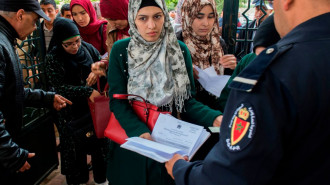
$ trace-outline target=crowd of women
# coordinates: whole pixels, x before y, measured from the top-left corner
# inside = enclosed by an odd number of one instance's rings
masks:
[[[110,108],[129,137],[136,136],[151,140],[151,132],[148,128],[133,112],[128,100],[120,100],[112,98],[112,94],[133,94],[141,96],[164,111],[171,111],[173,116],[203,126],[220,126],[226,97],[222,100],[204,90],[197,80],[199,76],[195,66],[203,69],[213,66],[218,75],[231,74],[236,67],[237,63],[235,56],[226,54],[223,49],[224,45],[219,33],[218,16],[214,0],[179,0],[178,14],[174,28],[171,24],[167,8],[164,0],[101,0],[100,5],[103,20],[98,20],[94,9],[90,0],[72,0],[70,4],[73,20],[59,18],[55,19],[52,41],[53,45],[48,51],[46,58],[46,72],[51,89],[71,100],[74,104],[57,113],[56,125],[60,134],[61,169],[66,178],[68,184],[77,184],[86,183],[89,179],[89,173],[86,161],[86,156],[91,154],[94,179],[95,183],[102,184],[121,185],[174,184],[173,180],[167,173],[164,165],[136,153],[120,148],[120,145],[105,138],[99,140],[93,133],[93,126],[87,100],[93,101],[95,97],[102,95],[97,91],[96,84],[99,77],[103,87],[107,81],[109,85]]]

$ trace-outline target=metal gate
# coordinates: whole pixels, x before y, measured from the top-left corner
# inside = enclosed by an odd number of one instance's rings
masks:
[[[247,26],[241,28],[237,28],[237,21],[238,17],[239,5],[242,0],[224,0],[224,5],[223,12],[224,10],[223,19],[223,29],[222,36],[226,43],[228,47],[228,53],[234,54],[235,52],[235,47],[239,42],[241,43],[245,43],[242,51],[238,53],[236,53],[236,57],[240,58],[245,55],[249,53],[248,48],[248,44],[252,42],[253,40],[248,39],[248,33],[257,30],[257,28],[250,28]],[[246,23],[246,25],[248,25],[253,21],[249,19],[247,13],[252,10],[251,5],[257,0],[251,1],[253,0],[246,0],[247,6],[247,8],[242,12],[242,16]],[[237,31],[245,31],[245,34],[244,39],[237,39],[236,36]],[[260,21],[265,15],[266,17],[266,11],[263,9],[260,10],[264,13],[263,14],[258,21]],[[261,1],[260,4],[262,7],[265,1]]]
[[[19,146],[37,154],[36,156],[30,159],[31,169],[23,173],[17,173],[17,184],[24,185],[38,184],[51,172],[58,167],[58,158],[56,150],[56,145],[54,129],[52,118],[49,110],[42,108],[36,108],[26,107],[24,111],[22,131],[18,139]],[[44,39],[39,38],[41,34],[40,22],[38,22],[36,31],[24,41],[18,41],[17,47],[17,51],[19,55],[23,73],[23,79],[25,87],[30,88],[47,89],[47,85],[45,79],[43,65],[45,55],[44,44]]]

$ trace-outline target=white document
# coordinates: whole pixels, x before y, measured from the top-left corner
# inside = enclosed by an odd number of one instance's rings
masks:
[[[129,150],[133,151],[162,163],[167,161],[172,158],[175,154],[179,154],[183,156],[188,156],[189,161],[205,141],[210,137],[210,133],[206,131],[203,127],[176,119],[170,115],[164,114],[160,114],[157,121],[155,126],[151,135],[154,141],[152,141],[137,137],[128,138],[126,143],[125,143],[120,146]]]
[[[195,66],[194,67],[199,73],[199,80],[198,78],[199,83],[203,86],[204,89],[217,97],[219,97],[223,89],[228,81],[230,77],[229,75],[217,75],[217,74],[213,66],[203,70]]]
[[[220,133],[220,127],[208,127],[212,134],[213,133]]]

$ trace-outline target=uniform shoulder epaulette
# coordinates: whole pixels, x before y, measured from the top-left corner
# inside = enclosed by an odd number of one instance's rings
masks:
[[[276,45],[274,45],[266,49],[241,71],[238,76],[237,75],[229,85],[229,88],[242,91],[251,92],[253,88],[257,83],[259,79],[267,68],[272,62],[278,51]]]

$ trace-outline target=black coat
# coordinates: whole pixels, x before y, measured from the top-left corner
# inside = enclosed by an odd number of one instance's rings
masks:
[[[61,173],[68,176],[72,176],[77,173],[83,173],[84,168],[80,166],[84,163],[80,161],[86,156],[86,152],[98,152],[103,154],[100,150],[106,151],[105,148],[107,147],[106,142],[101,139],[97,139],[95,135],[86,137],[86,133],[93,131],[93,126],[89,108],[88,105],[88,99],[94,90],[93,87],[86,86],[86,80],[91,71],[91,64],[100,60],[100,53],[90,44],[82,41],[80,50],[84,53],[79,56],[75,56],[66,54],[61,45],[58,45],[50,49],[50,50],[46,56],[45,65],[48,84],[56,93],[64,96],[71,100],[74,103],[58,112],[57,117],[56,125],[60,135]],[[93,155],[92,153],[93,166],[93,170],[99,170],[102,165],[93,160]],[[103,159],[106,156],[99,155],[95,156]],[[102,77],[101,80],[101,86],[102,84]]]
[[[12,172],[17,171],[26,162],[28,151],[19,148],[10,138],[16,138],[20,133],[23,120],[23,110],[24,106],[45,106],[49,107],[53,105],[54,93],[48,93],[41,90],[35,90],[24,88],[22,77],[22,72],[18,55],[16,53],[16,38],[18,37],[17,33],[14,29],[4,18],[0,16],[0,122],[0,174],[8,170]],[[5,120],[5,128],[3,124]]]

